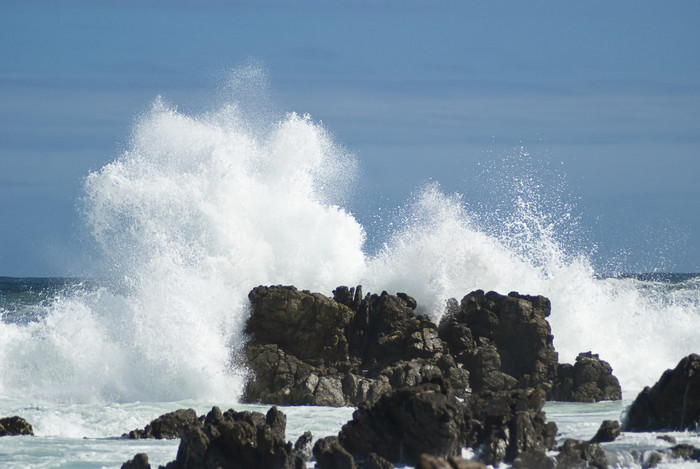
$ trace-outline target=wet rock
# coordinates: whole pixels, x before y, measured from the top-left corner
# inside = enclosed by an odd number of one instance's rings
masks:
[[[556,458],[556,465],[557,469],[572,469],[593,468],[604,469],[608,467],[607,457],[599,444],[593,443],[588,443],[573,439],[566,439],[560,448],[559,453]]]
[[[667,442],[668,443],[675,445],[677,442],[676,438],[670,435],[661,435],[656,438]]]
[[[152,469],[149,463],[148,456],[144,453],[139,453],[134,456],[134,458],[124,463],[121,467],[121,469]]]
[[[25,420],[18,416],[0,418],[0,437],[5,436],[10,436],[27,435],[34,436],[33,427]]]
[[[181,438],[176,460],[166,465],[166,469],[212,469],[216,468],[245,469],[259,468],[284,469],[301,468],[305,466],[305,460],[301,452],[295,452],[292,444],[284,440],[286,417],[273,406],[266,415],[258,412],[237,412],[231,409],[223,413],[218,407],[214,407],[202,420],[202,425],[190,427]]]
[[[121,436],[131,439],[174,439],[181,438],[183,434],[193,426],[198,427],[201,425],[196,413],[193,409],[178,409],[176,411],[164,414],[153,420],[143,429],[134,430]]]
[[[393,390],[383,396],[371,407],[365,402],[354,413],[351,421],[344,425],[339,434],[339,443],[357,458],[366,459],[372,452],[394,463],[405,462],[411,464],[416,464],[421,453],[430,453],[440,457],[458,454],[464,444],[469,428],[468,408],[464,406],[438,383],[426,383],[413,387]]]
[[[513,461],[513,469],[530,469],[534,468],[541,469],[554,469],[555,465],[554,459],[548,456],[544,450],[536,450],[532,449],[522,453]]]
[[[245,385],[243,401],[292,405],[355,406],[364,401],[374,402],[393,387],[413,385],[438,376],[449,381],[452,387],[464,396],[469,385],[467,372],[448,354],[444,343],[439,337],[436,326],[425,317],[415,313],[416,301],[405,293],[361,296],[361,288],[338,287],[334,292],[334,299],[289,287],[256,287],[249,295],[252,312],[245,329],[250,339],[245,349],[246,364],[253,372]]]
[[[470,396],[467,402],[470,408],[473,420],[470,433],[466,441],[468,447],[479,448],[479,460],[495,466],[505,461],[512,462],[525,453],[532,451],[545,451],[554,448],[557,429],[555,422],[547,422],[542,408],[545,402],[545,394],[544,390],[531,388],[491,393],[484,393]]]
[[[328,436],[317,441],[313,448],[313,454],[316,460],[316,466],[320,469],[356,469],[353,456],[340,444],[337,437],[333,436]]]
[[[368,457],[364,463],[361,467],[363,469],[394,469],[394,465],[385,459],[375,453],[370,453]]]
[[[687,444],[679,444],[669,449],[669,453],[672,457],[676,459],[680,459],[688,461],[700,461],[700,451],[695,446]]]
[[[620,400],[622,396],[619,381],[612,373],[612,369],[608,362],[601,360],[598,355],[589,351],[578,355],[574,365],[566,364],[558,365],[556,378],[549,396],[550,400],[574,402],[597,402],[603,400]]]
[[[615,420],[604,420],[596,433],[589,441],[589,443],[593,443],[612,442],[620,435],[621,431],[621,427],[619,422]]]
[[[638,395],[635,400],[627,410],[623,423],[623,430],[631,431],[685,430],[694,428],[700,421],[700,355],[692,354],[681,360],[675,369],[665,371],[657,383],[652,387],[646,387]]]
[[[550,315],[551,305],[546,297],[522,295],[513,292],[506,296],[497,293],[478,290],[465,296],[457,308],[455,301],[449,302],[447,310],[439,325],[440,336],[447,344],[452,355],[469,371],[473,391],[494,391],[514,388],[537,387],[549,390],[556,375],[558,356],[554,349],[551,329],[546,319]]]
[[[660,453],[655,451],[650,454],[646,461],[643,462],[642,467],[644,469],[650,469],[655,467],[661,462],[663,458],[662,454],[660,454]]]

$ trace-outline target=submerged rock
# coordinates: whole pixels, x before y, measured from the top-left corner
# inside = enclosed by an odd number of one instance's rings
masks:
[[[0,437],[3,436],[34,435],[33,428],[26,420],[18,416],[0,418]]]
[[[627,410],[623,423],[623,431],[635,431],[686,430],[695,428],[700,422],[700,355],[692,354],[681,360],[675,369],[665,371],[657,383],[652,387],[645,387],[639,394]]]

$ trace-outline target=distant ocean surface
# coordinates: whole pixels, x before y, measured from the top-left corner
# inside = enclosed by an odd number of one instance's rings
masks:
[[[118,437],[177,407],[192,407],[201,415],[217,405],[223,408],[267,410],[266,406],[238,405],[245,371],[236,358],[242,346],[249,291],[259,285],[285,284],[330,295],[335,287],[362,285],[364,292],[405,292],[417,299],[419,312],[438,322],[449,298],[459,298],[476,289],[544,295],[552,301],[551,325],[559,361],[572,363],[580,352],[591,351],[610,363],[622,386],[624,402],[589,404],[548,403],[545,409],[564,437],[591,438],[603,419],[618,419],[634,396],[689,353],[700,352],[700,274],[603,275],[594,268],[561,179],[536,165],[523,150],[488,168],[477,179],[495,192],[487,200],[472,201],[432,183],[416,189],[410,201],[394,210],[359,216],[349,211],[359,172],[357,160],[311,117],[292,113],[278,117],[244,115],[234,99],[199,115],[188,115],[156,98],[152,108],[135,122],[127,148],[111,163],[87,176],[79,206],[89,236],[101,250],[100,269],[103,279],[39,278],[0,278],[0,416],[20,415],[33,425],[37,437],[0,437],[1,467],[81,468],[118,467],[139,452],[147,452],[154,467],[175,459],[178,441],[125,441]],[[289,441],[310,429],[315,438],[336,433],[350,417],[353,409],[287,407]],[[626,434],[604,447],[619,467],[639,467],[644,452],[667,445],[653,434]],[[700,444],[697,432],[675,433],[679,443]]]

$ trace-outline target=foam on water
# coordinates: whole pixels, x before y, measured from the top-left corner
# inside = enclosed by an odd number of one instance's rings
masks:
[[[696,347],[700,334],[700,316],[697,283],[674,295],[635,279],[598,279],[587,257],[566,242],[577,230],[570,206],[546,195],[561,190],[562,179],[537,180],[538,168],[501,174],[503,206],[485,209],[457,194],[445,194],[437,183],[426,186],[400,211],[399,220],[375,256],[364,253],[365,230],[341,204],[354,184],[356,161],[311,117],[293,113],[271,120],[249,115],[251,106],[238,106],[234,95],[214,111],[190,116],[159,100],[137,121],[128,147],[115,161],[86,177],[84,211],[90,231],[103,250],[114,284],[67,294],[48,305],[45,318],[25,324],[0,323],[0,394],[76,402],[201,399],[229,399],[240,392],[242,372],[231,360],[241,343],[249,289],[260,284],[288,284],[329,294],[335,286],[363,284],[365,291],[404,291],[416,297],[424,312],[439,320],[446,300],[479,289],[547,295],[552,301],[551,323],[561,361],[572,361],[579,352],[592,350],[611,363],[627,392],[636,392]],[[536,161],[518,149],[509,161]],[[493,177],[493,167],[481,176]]]

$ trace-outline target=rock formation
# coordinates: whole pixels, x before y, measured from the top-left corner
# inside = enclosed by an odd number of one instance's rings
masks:
[[[465,296],[460,303],[453,299],[448,302],[447,309],[438,327],[425,316],[416,313],[416,300],[404,293],[390,295],[385,292],[362,296],[362,288],[337,287],[332,298],[287,286],[259,287],[250,292],[251,315],[246,324],[245,364],[251,371],[244,390],[243,401],[285,405],[357,406],[364,401],[373,403],[390,390],[439,379],[447,383],[456,395],[463,398],[472,392],[535,388],[545,391],[551,400],[590,401],[620,398],[619,385],[608,364],[589,352],[580,355],[575,365],[559,365],[549,324],[550,302],[545,297],[521,295],[513,292],[506,296],[491,292],[475,291]]]
[[[463,447],[479,448],[479,459],[488,464],[497,465],[504,461],[511,462],[526,451],[545,451],[554,447],[556,424],[545,422],[545,416],[541,409],[544,404],[544,391],[534,389],[507,391],[471,395],[465,400],[458,399],[444,383],[434,382],[393,390],[385,394],[374,404],[363,403],[353,415],[353,419],[344,426],[338,436],[339,444],[357,459],[363,460],[373,452],[393,463],[405,463],[417,465],[423,453],[445,459],[459,455]]]
[[[172,439],[181,438],[185,433],[193,427],[200,427],[200,421],[193,409],[180,409],[160,416],[152,421],[143,429],[136,429],[121,437],[132,439],[152,438],[155,439]]]
[[[34,435],[33,428],[26,420],[18,416],[12,416],[14,417],[0,418],[0,437],[3,436]]]
[[[608,362],[600,360],[598,355],[589,351],[578,355],[574,365],[566,364],[559,364],[555,381],[549,396],[550,400],[577,402],[597,402],[603,400],[618,400],[622,398],[620,385],[618,380],[612,373],[612,369]]]
[[[667,430],[685,430],[695,428],[700,422],[700,355],[692,354],[681,360],[675,369],[665,371],[657,383],[652,387],[645,387],[638,395],[635,400],[627,410],[623,423],[623,430],[641,432]]]

